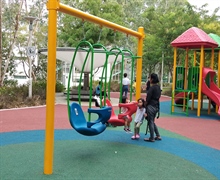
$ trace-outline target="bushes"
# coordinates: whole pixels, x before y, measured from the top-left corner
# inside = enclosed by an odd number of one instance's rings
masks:
[[[45,80],[41,80],[39,81],[33,82],[32,87],[32,93],[33,95],[37,95],[41,97],[41,99],[46,99],[46,87],[47,85]]]
[[[163,88],[162,94],[168,96],[170,96],[171,98],[172,94],[172,84],[168,84],[166,85],[168,86],[164,87]]]
[[[13,80],[12,79],[8,80],[5,80],[4,82],[4,86],[17,86],[18,84],[17,80]]]
[[[57,81],[56,84],[56,92],[63,92],[65,87],[64,86],[61,82]]]
[[[9,80],[3,87],[0,87],[0,109],[5,109],[22,107],[31,106],[45,105],[46,103],[46,88],[47,84],[45,80],[39,80],[35,82],[33,82],[32,87],[32,98],[28,98],[29,89],[29,85],[24,85],[18,86],[16,82],[17,81],[13,81]],[[56,92],[63,92],[64,88],[64,87],[60,82],[56,82]]]
[[[29,88],[28,85],[24,85],[18,86],[15,84],[6,85],[0,88],[0,109],[5,109],[23,107],[29,106],[44,105],[46,101],[46,81],[36,81],[38,82],[33,82],[32,91],[33,89],[32,93],[33,95],[31,99],[29,98],[28,97]]]

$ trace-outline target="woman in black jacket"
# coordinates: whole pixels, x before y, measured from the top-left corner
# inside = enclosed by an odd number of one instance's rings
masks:
[[[160,104],[159,100],[161,95],[161,90],[159,84],[158,86],[159,80],[157,74],[153,73],[152,73],[150,77],[151,86],[148,91],[146,99],[146,112],[148,124],[150,132],[150,138],[145,138],[144,140],[149,142],[153,142],[156,140],[161,140],[161,138],[157,127],[155,123],[155,119],[157,112],[158,114],[157,118],[159,118],[159,114]],[[154,131],[156,135],[156,137],[154,137],[154,136]]]

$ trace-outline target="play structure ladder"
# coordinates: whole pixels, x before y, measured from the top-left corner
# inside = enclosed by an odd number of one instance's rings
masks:
[[[176,68],[176,78],[175,89],[172,93],[171,109],[171,113],[174,113],[189,115],[189,110],[188,112],[189,106],[189,100],[193,97],[195,97],[193,95],[197,93],[198,89],[199,79],[199,68],[198,66],[190,67],[188,70],[187,88],[186,86],[184,90],[184,88],[185,80],[184,82],[185,72],[185,68],[180,66]],[[177,110],[173,112],[172,112],[172,108],[175,107],[181,107],[182,109],[181,111],[180,108],[173,108]]]

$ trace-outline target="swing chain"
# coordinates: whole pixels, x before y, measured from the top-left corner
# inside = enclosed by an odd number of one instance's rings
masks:
[[[98,41],[99,44],[100,42],[102,31],[102,27],[100,27],[100,31]]]
[[[117,47],[117,46],[115,42],[116,42],[116,31],[114,31],[114,37],[113,44],[115,44],[116,49]]]
[[[82,22],[83,20],[83,39],[85,42],[86,38],[85,27],[85,22],[83,18]]]
[[[128,33],[126,36],[126,46],[129,50],[129,42]]]

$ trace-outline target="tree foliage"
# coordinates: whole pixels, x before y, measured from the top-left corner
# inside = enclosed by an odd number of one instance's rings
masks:
[[[39,18],[33,25],[33,37],[32,35],[33,46],[40,47],[47,45],[47,39],[44,37],[47,37],[47,27],[45,23],[47,20],[45,19],[47,15],[45,9],[45,1],[36,0],[34,3],[28,4],[27,1],[21,0],[16,0],[12,1],[2,1],[2,22],[1,20],[2,25],[1,30],[2,34],[1,38],[2,44],[2,50],[1,48],[2,55],[0,61],[1,61],[0,85],[2,86],[5,79],[5,74],[12,75],[16,72],[16,65],[20,60],[23,64],[24,68],[24,73],[29,77],[29,68],[28,59],[26,53],[26,48],[30,39],[28,27],[29,21],[25,20],[25,16],[33,16]],[[34,80],[38,71],[39,75],[40,69],[44,69],[39,65],[42,63],[34,63],[34,58],[32,64],[33,71],[32,75]]]
[[[220,27],[219,6],[215,10],[211,15],[207,10],[207,3],[200,7],[193,6],[186,0],[96,0],[60,0],[60,2],[88,13],[129,28],[136,30],[141,26],[145,28],[146,37],[144,41],[143,58],[143,75],[145,76],[154,71],[160,72],[161,68],[162,54],[164,55],[164,63],[166,74],[169,72],[172,73],[173,63],[173,49],[170,44],[175,39],[186,30],[193,26],[201,28],[207,33],[214,33],[220,35]],[[46,0],[33,0],[32,2],[20,0],[15,0],[7,1],[3,0],[1,8],[2,12],[1,26],[2,38],[1,36],[2,44],[0,63],[1,67],[1,77],[3,77],[5,72],[13,74],[15,71],[15,60],[19,60],[28,65],[25,49],[28,43],[28,22],[23,20],[23,17],[28,15],[40,18],[35,22],[33,32],[33,45],[39,49],[47,46],[47,21]],[[137,39],[111,29],[106,28],[63,13],[58,13],[58,39],[57,46],[66,47],[74,47],[79,41],[83,39],[87,40],[93,44],[99,42],[107,46],[114,46],[127,47],[135,52],[137,45]],[[45,78],[46,74],[46,57],[40,56],[40,61],[33,63],[34,76]],[[178,56],[180,61],[185,56],[181,50]],[[28,68],[25,73],[28,75]]]

